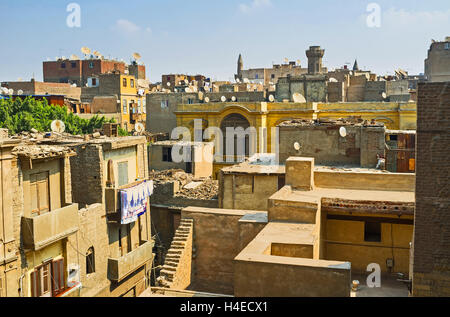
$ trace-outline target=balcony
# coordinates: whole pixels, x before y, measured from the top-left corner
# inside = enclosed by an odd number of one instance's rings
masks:
[[[78,204],[72,204],[61,208],[54,210],[38,216],[30,217],[23,217],[21,222],[23,243],[26,249],[31,249],[35,251],[39,250],[78,231]]]
[[[108,278],[112,281],[120,281],[129,275],[142,266],[148,261],[151,261],[153,257],[152,250],[154,245],[154,241],[147,241],[140,246],[136,249],[119,258],[108,258]]]

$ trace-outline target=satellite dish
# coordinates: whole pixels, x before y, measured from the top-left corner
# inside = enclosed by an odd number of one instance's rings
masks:
[[[141,59],[141,55],[138,53],[133,53],[133,57],[136,61],[137,60]]]
[[[345,127],[341,127],[339,131],[341,137],[343,137],[343,138],[347,136],[347,131]]]
[[[167,86],[170,87],[171,85],[171,83],[169,82],[167,82]]]
[[[135,128],[136,132],[141,133],[145,131],[145,128],[143,124],[141,123],[137,123],[135,126]]]
[[[184,81],[185,85],[188,85],[189,83],[189,82],[186,78]]]
[[[93,55],[97,57],[100,57],[101,55],[101,53],[100,52],[96,50],[96,51],[93,52]]]
[[[185,87],[185,92],[187,93],[191,92],[191,89],[187,87],[186,89]]]
[[[300,143],[296,142],[294,144],[294,148],[296,151],[300,151],[301,147]]]
[[[221,99],[222,102],[226,102],[226,97],[224,96],[222,96]]]
[[[338,82],[338,80],[334,78],[330,78],[329,81],[330,82]]]
[[[51,128],[52,132],[59,133],[63,133],[65,130],[65,123],[60,120],[53,120],[51,124]]]
[[[1,87],[1,92],[2,90],[3,94],[9,94],[9,90],[7,88],[3,87]]]
[[[387,95],[384,91],[382,94],[382,98],[385,99],[387,98]]]
[[[78,86],[74,83],[73,85],[72,83],[72,87],[76,87]]]
[[[79,60],[79,57],[77,55],[73,54],[70,56],[70,60]]]
[[[287,58],[285,58],[284,61],[286,64],[289,63],[289,59]]]
[[[235,96],[232,96],[231,100],[234,102],[236,102],[236,100],[237,100]]]
[[[14,91],[13,89],[9,89],[8,92],[9,95],[13,95]]]
[[[298,58],[297,63],[299,66],[301,63],[301,62]]]
[[[18,90],[17,93],[19,95],[23,95],[23,90]]]
[[[244,78],[243,81],[245,83],[249,83],[250,82],[248,78]]]
[[[205,103],[209,103],[210,100],[209,97],[205,97],[204,99]]]
[[[241,82],[239,78],[237,78],[236,81],[238,83],[240,83]]]
[[[269,96],[269,100],[270,102],[274,102],[275,100],[274,96],[272,94],[270,95]]]
[[[91,51],[88,47],[82,47],[81,50],[82,53],[86,55],[88,55],[92,52]]]
[[[304,96],[299,93],[294,93],[292,96],[293,102],[296,103],[306,103],[306,98],[305,100]]]

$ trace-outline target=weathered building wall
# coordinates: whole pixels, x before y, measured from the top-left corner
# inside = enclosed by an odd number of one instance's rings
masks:
[[[428,56],[425,62],[425,74],[429,82],[439,82],[450,81],[450,37],[447,37],[445,41],[432,43],[428,51]]]
[[[103,192],[103,186],[104,182],[103,177],[104,173],[103,168],[103,151],[100,145],[92,145],[88,146],[78,146],[73,149],[78,154],[70,159],[72,179],[73,200],[80,204],[90,205],[96,203],[104,203]],[[89,169],[85,167],[89,165]]]
[[[195,250],[194,254],[192,283],[190,289],[207,292],[227,294],[233,294],[234,289],[233,284],[234,269],[233,268],[233,259],[239,254],[239,220],[248,212],[246,211],[219,209],[206,209],[194,207],[189,207],[182,210],[182,218],[194,219],[194,234],[193,247]]]
[[[284,163],[289,157],[293,156],[314,157],[316,164],[334,165],[347,164],[360,164],[361,146],[361,132],[362,128],[359,126],[345,126],[348,135],[344,138],[340,136],[339,130],[341,126],[337,125],[329,126],[309,126],[280,126],[280,141],[279,145],[280,157],[280,163]],[[301,145],[301,150],[297,151],[293,148],[296,141]]]
[[[93,204],[84,209],[80,209],[78,213],[79,231],[68,238],[67,256],[69,268],[77,268],[78,273],[74,280],[82,283],[82,287],[80,293],[80,297],[94,297],[100,294],[108,293],[107,289],[110,283],[107,277],[107,266],[109,254],[108,249],[108,232],[104,206],[100,204]],[[93,248],[95,260],[94,259],[95,272],[87,274],[87,263],[88,259],[86,256],[89,248]]]
[[[255,210],[267,210],[268,206],[268,198],[278,190],[279,190],[279,175],[240,174],[224,174],[221,170],[219,178],[221,186],[220,187],[221,194],[220,207],[226,209]]]
[[[341,261],[349,261],[352,265],[352,273],[359,274],[366,274],[368,265],[372,263],[379,264],[381,269],[382,273],[400,273],[407,274],[409,270],[409,260],[410,244],[413,232],[412,216],[404,216],[400,219],[408,219],[410,223],[406,224],[381,222],[381,242],[369,242],[365,241],[364,232],[364,221],[356,221],[327,219],[324,225],[326,228],[325,259]],[[372,215],[363,213],[359,216],[372,217],[367,219],[372,219],[377,222],[379,220]],[[393,259],[393,268],[389,269],[386,264],[388,259]],[[388,217],[395,222],[400,217]]]
[[[411,173],[375,173],[355,172],[339,171],[335,172],[331,171],[314,171],[314,182],[317,187],[328,188],[356,189],[377,190],[385,190],[387,189],[395,191],[413,192],[415,189],[415,174]]]
[[[420,83],[418,90],[418,117],[416,167],[416,205],[414,235],[413,268],[412,276],[413,286],[413,296],[450,296],[450,232],[449,228],[450,220],[450,197],[449,176],[450,162],[448,158],[450,154],[450,82],[441,83]]]
[[[21,269],[22,257],[18,256],[20,245],[20,222],[23,211],[23,194],[21,190],[17,160],[11,153],[13,145],[4,145],[1,137],[0,139],[0,234],[0,278],[2,287],[0,289],[0,297],[7,297],[19,296],[18,287],[18,280],[21,274]]]
[[[147,101],[146,103],[148,116],[147,114],[146,130],[152,133],[169,133],[169,137],[172,131],[177,125],[176,115],[174,113],[177,109],[177,104],[182,104],[195,103],[199,103],[198,93],[152,93],[146,95]],[[163,102],[167,107],[163,106]]]
[[[266,255],[254,255],[251,260],[243,260],[235,261],[234,294],[237,297],[348,297],[350,293],[351,274],[350,267],[342,267],[342,262],[336,262],[336,266],[333,268],[332,264],[328,262],[309,259],[291,258],[286,257],[273,260],[274,257]]]

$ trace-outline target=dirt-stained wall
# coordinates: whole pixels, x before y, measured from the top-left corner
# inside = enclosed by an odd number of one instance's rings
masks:
[[[233,278],[234,274],[233,261],[240,251],[239,241],[240,233],[239,220],[249,212],[238,210],[214,209],[207,209],[195,207],[189,207],[182,210],[182,219],[186,218],[194,220],[193,258],[192,265],[192,283],[189,289],[207,292],[233,295],[234,291]]]

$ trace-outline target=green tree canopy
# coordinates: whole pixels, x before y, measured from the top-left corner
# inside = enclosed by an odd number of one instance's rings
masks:
[[[41,132],[47,132],[51,131],[50,125],[52,121],[57,119],[63,121],[66,127],[65,132],[72,134],[89,134],[94,132],[94,129],[98,129],[102,128],[103,124],[109,122],[114,122],[114,119],[108,120],[104,117],[100,117],[96,115],[90,119],[83,119],[76,115],[68,111],[67,107],[49,105],[47,100],[37,100],[32,97],[26,97],[25,99],[17,98],[14,101],[10,98],[4,99],[0,99],[0,128],[7,128],[10,134],[16,134],[25,131],[29,131],[33,128]]]

